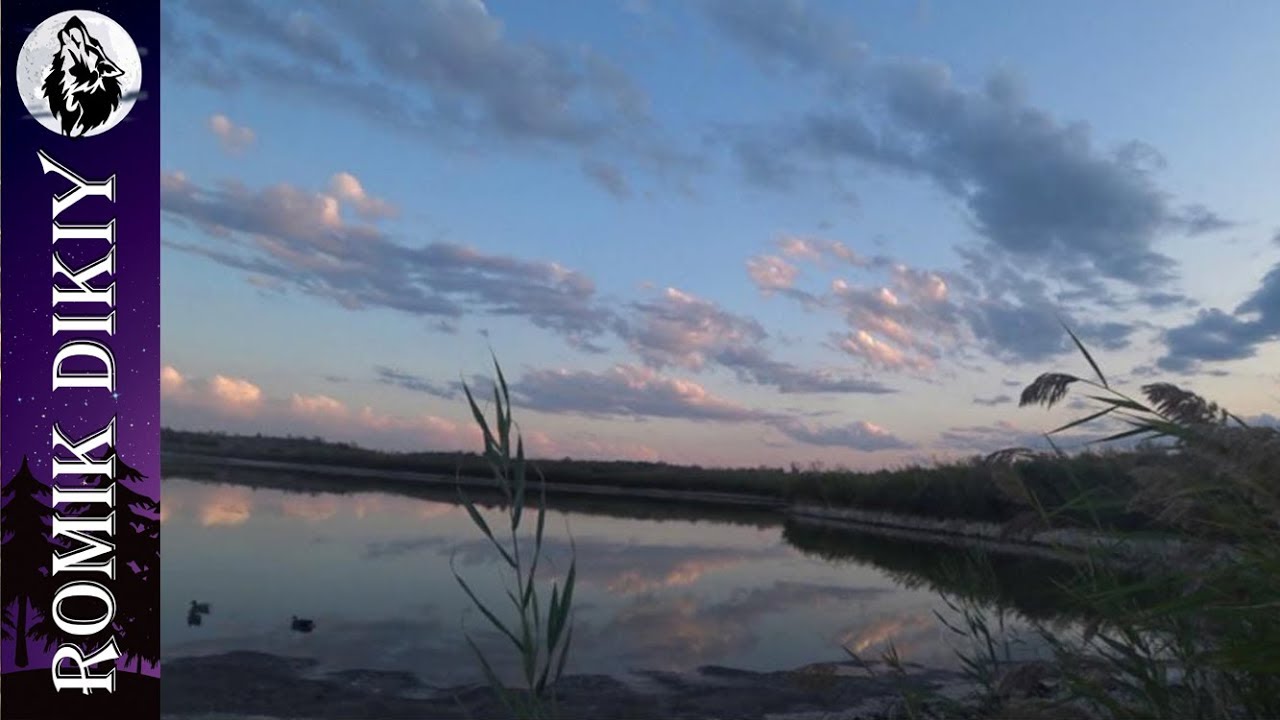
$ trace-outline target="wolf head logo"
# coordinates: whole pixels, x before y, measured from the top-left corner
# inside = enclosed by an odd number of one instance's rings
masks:
[[[59,122],[64,136],[81,137],[88,131],[105,123],[120,103],[122,92],[120,78],[124,72],[106,53],[99,40],[92,36],[80,18],[72,15],[58,33],[58,47],[52,64],[43,84],[43,93],[48,102],[50,111]]]

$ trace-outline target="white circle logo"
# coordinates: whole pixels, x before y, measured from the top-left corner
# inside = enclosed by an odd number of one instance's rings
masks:
[[[107,131],[119,123],[129,112],[141,92],[141,59],[137,48],[129,34],[114,20],[94,11],[66,11],[49,17],[33,30],[22,45],[17,64],[17,86],[29,114],[51,131],[70,137],[93,136]]]

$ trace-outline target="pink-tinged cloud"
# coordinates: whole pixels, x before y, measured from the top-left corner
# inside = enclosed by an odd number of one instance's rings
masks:
[[[914,269],[902,264],[896,264],[893,269],[893,274],[896,286],[902,290],[906,296],[918,303],[925,305],[944,302],[948,299],[949,288],[944,279],[936,273]]]
[[[479,450],[483,447],[483,437],[480,429],[472,424],[461,424],[447,419],[429,415],[410,417],[395,416],[381,412],[365,405],[356,416],[358,423],[366,429],[389,435],[398,436],[410,441],[419,443],[421,447],[432,449],[454,449]]]
[[[225,115],[221,114],[215,114],[209,118],[208,125],[210,129],[219,140],[224,149],[233,154],[242,152],[250,146],[255,140],[255,134],[250,128],[236,124]]]
[[[257,282],[272,281],[274,290],[293,290],[328,300],[348,309],[382,308],[450,323],[470,314],[524,318],[536,326],[560,334],[575,347],[599,351],[597,341],[609,331],[617,318],[597,297],[594,282],[584,274],[555,263],[485,253],[463,244],[402,242],[380,225],[390,206],[368,194],[353,175],[341,174],[329,182],[328,192],[313,192],[285,183],[255,190],[235,181],[201,187],[175,172],[162,174],[161,206],[166,219],[204,231],[182,240],[165,239],[166,247],[198,255],[243,272]],[[344,208],[354,208],[355,219],[347,217]]]
[[[164,365],[161,370],[161,388],[162,396],[171,396],[180,392],[184,389],[186,381],[182,374],[175,367],[168,365]]]
[[[780,257],[772,255],[752,257],[747,262],[748,274],[759,289],[767,293],[778,290],[791,288],[794,284],[799,271],[796,267]]]
[[[330,179],[329,190],[332,196],[341,201],[350,204],[359,216],[369,220],[375,220],[394,217],[398,214],[397,208],[387,201],[368,194],[363,186],[355,176],[347,172],[338,172]]]
[[[747,421],[770,419],[770,414],[753,410],[714,395],[701,385],[689,380],[667,377],[650,368],[621,364],[602,372],[559,370],[543,370],[526,373],[513,388],[523,407],[543,412],[580,414],[589,416],[653,417],[698,420]]]
[[[857,421],[841,425],[825,426],[816,426],[797,420],[789,420],[777,424],[776,428],[792,439],[806,444],[823,447],[840,447],[862,452],[872,452],[884,450],[898,450],[910,448],[911,444],[899,438],[888,430],[873,423],[865,421]]]
[[[636,323],[627,330],[633,348],[649,365],[659,368],[673,365],[697,371],[725,351],[755,346],[767,336],[763,327],[753,319],[733,314],[713,303],[674,288],[667,288],[658,300],[636,304]]]
[[[322,394],[312,395],[304,395],[295,393],[290,402],[291,410],[296,414],[306,417],[322,419],[340,419],[347,416],[348,410],[345,404],[338,400]]]
[[[216,375],[209,380],[208,388],[213,397],[227,409],[235,410],[250,411],[260,406],[263,398],[261,388],[248,380],[221,375]]]
[[[795,236],[787,236],[778,241],[779,250],[786,256],[812,262],[821,262],[827,259],[835,260],[858,267],[868,267],[873,264],[871,260],[861,255],[840,241],[836,241],[821,239],[808,239]]]
[[[892,345],[876,338],[863,329],[843,336],[839,343],[839,347],[850,355],[862,359],[875,366],[888,370],[899,370],[906,369],[925,370],[929,368],[928,360],[910,357]]]

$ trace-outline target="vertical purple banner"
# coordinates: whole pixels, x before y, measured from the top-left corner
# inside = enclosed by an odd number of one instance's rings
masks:
[[[2,26],[3,75],[0,216],[0,417],[0,480],[3,484],[0,518],[0,592],[3,602],[3,639],[0,643],[0,718],[73,718],[112,709],[136,718],[159,717],[160,634],[159,315],[159,0],[77,2],[4,0]]]

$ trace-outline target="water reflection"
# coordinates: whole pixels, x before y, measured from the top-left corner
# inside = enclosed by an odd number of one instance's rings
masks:
[[[333,492],[342,486],[326,479],[327,490],[286,491],[292,480],[280,475],[243,473],[235,477],[251,484],[229,484],[229,475],[170,476],[165,479],[164,598],[200,598],[219,609],[196,626],[187,626],[184,599],[165,608],[163,633],[165,657],[244,649],[318,659],[323,667],[407,670],[436,685],[479,680],[462,635],[468,631],[497,659],[510,658],[501,640],[469,605],[448,570],[451,557],[482,597],[502,597],[500,567],[462,508],[447,501],[451,493],[437,491],[434,499],[373,492]],[[842,645],[873,654],[892,642],[907,660],[936,664],[952,660],[947,636],[932,613],[946,610],[927,574],[905,570],[907,551],[894,545],[851,551],[827,537],[784,526],[778,514],[714,512],[714,520],[685,509],[616,502],[604,512],[601,500],[557,500],[547,524],[548,578],[567,569],[571,534],[579,557],[578,613],[569,671],[620,673],[644,669],[689,670],[708,663],[768,671],[845,658]],[[314,633],[291,632],[291,616],[315,619]]]

